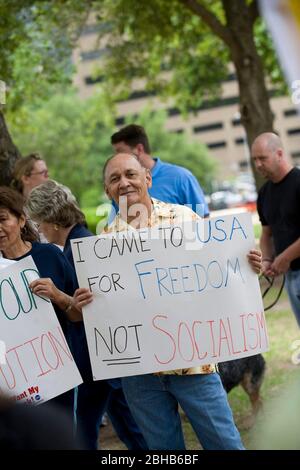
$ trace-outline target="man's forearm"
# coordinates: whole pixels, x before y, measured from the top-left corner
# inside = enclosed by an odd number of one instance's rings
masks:
[[[296,259],[299,258],[300,258],[300,238],[297,240],[281,253],[291,262]]]
[[[260,239],[260,246],[262,253],[263,261],[264,259],[272,261],[273,259],[275,254],[273,240],[271,236],[264,234],[263,233]]]

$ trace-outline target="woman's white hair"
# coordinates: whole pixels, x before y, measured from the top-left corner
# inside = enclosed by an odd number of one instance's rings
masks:
[[[69,188],[53,180],[49,179],[32,190],[27,201],[26,206],[29,214],[32,219],[38,222],[54,223],[63,227],[69,227],[77,223],[85,223],[85,217],[79,207],[75,197]]]

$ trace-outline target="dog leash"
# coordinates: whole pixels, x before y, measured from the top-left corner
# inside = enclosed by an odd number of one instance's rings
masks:
[[[268,284],[265,290],[262,294],[262,296],[263,300],[272,287],[274,283],[275,277],[269,277],[262,274],[259,276],[259,280],[264,279],[266,280]],[[275,299],[271,304],[264,308],[264,311],[266,311],[272,308],[278,301],[282,293],[284,287],[285,281],[285,275],[282,275],[282,281],[280,287],[278,291]]]

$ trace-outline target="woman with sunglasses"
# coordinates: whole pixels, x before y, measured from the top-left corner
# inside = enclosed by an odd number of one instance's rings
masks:
[[[14,170],[13,175],[11,186],[23,195],[27,199],[32,189],[37,186],[45,182],[48,178],[48,169],[46,163],[38,153],[33,153],[25,157],[17,160]]]

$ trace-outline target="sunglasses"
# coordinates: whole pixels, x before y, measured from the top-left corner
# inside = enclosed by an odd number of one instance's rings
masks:
[[[37,175],[42,175],[46,177],[50,174],[49,173],[48,169],[47,169],[37,172],[30,173],[30,176]]]

